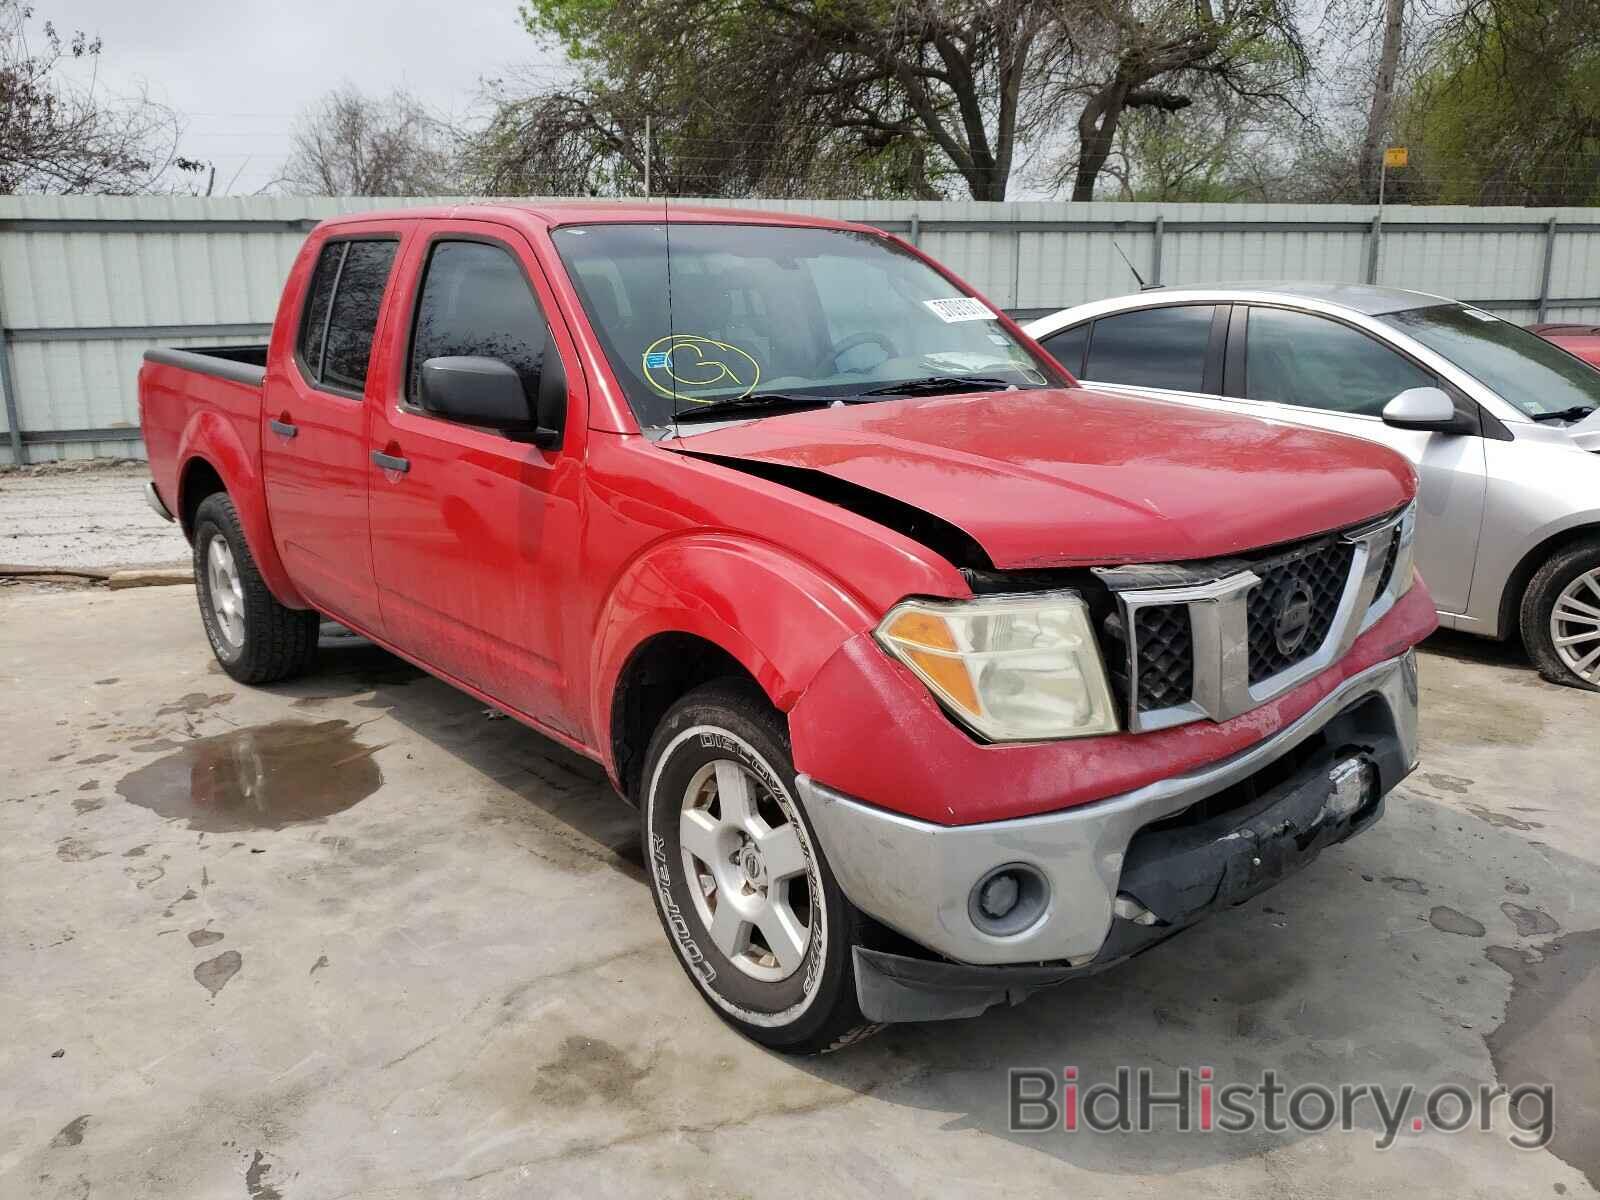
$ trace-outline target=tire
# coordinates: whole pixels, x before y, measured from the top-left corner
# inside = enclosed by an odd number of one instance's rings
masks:
[[[315,660],[320,616],[313,611],[290,609],[279,603],[263,582],[242,531],[234,504],[226,493],[215,493],[203,499],[195,514],[193,550],[196,586],[203,625],[216,658],[227,674],[241,683],[259,685],[286,679],[306,671]]]
[[[1536,572],[1526,588],[1520,612],[1520,624],[1524,643],[1535,666],[1547,680],[1572,687],[1600,692],[1600,540],[1586,540],[1559,551]]]
[[[864,1020],[857,1003],[852,956],[860,919],[839,889],[799,801],[785,723],[756,686],[742,681],[718,680],[691,691],[670,709],[652,737],[640,786],[643,836],[656,910],[682,967],[716,1013],[747,1038],[794,1055],[820,1053],[854,1043],[878,1028]],[[685,838],[704,856],[685,851]]]

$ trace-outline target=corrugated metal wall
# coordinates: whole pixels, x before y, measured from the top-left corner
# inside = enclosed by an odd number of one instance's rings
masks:
[[[1378,282],[1471,300],[1514,320],[1600,321],[1600,209],[1387,208],[1376,239],[1372,207],[1031,202],[687,201],[811,213],[872,223],[908,236],[1005,308],[1034,313],[1130,291],[1136,284],[1118,249],[1151,281],[1169,284],[1278,279]],[[0,426],[0,461],[11,461],[13,411],[27,461],[144,453],[137,437],[136,374],[145,347],[264,340],[288,266],[307,229],[317,220],[340,212],[434,201],[308,198],[221,198],[8,197],[0,199],[0,379],[6,402]]]

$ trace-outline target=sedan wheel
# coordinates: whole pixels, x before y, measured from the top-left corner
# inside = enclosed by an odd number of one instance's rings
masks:
[[[1562,662],[1576,675],[1587,683],[1600,685],[1600,567],[1580,575],[1565,587],[1557,597],[1550,618],[1550,632],[1553,646]]]
[[[1554,554],[1535,572],[1524,593],[1520,614],[1521,633],[1528,652],[1541,674],[1553,682],[1600,692],[1600,540],[1587,540],[1572,544]]]

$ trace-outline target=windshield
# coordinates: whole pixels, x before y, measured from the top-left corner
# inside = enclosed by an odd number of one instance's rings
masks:
[[[1465,305],[1442,305],[1387,314],[1378,318],[1450,360],[1532,418],[1600,406],[1600,372],[1548,341],[1516,325]]]
[[[882,236],[857,231],[758,225],[676,223],[573,226],[554,230],[554,241],[641,426],[668,426],[675,416],[737,401],[745,416],[766,397],[825,402],[893,396],[895,384],[916,385],[933,377],[985,377],[987,387],[1040,387],[1064,382],[1000,324],[992,310],[961,292],[928,265]],[[961,392],[960,379],[945,379],[942,391]],[[670,237],[670,293],[666,256]]]

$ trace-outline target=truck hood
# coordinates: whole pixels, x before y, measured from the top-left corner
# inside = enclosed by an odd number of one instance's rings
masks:
[[[666,445],[696,455],[821,473],[921,510],[967,533],[1000,569],[1187,560],[1218,557],[1315,535],[1391,511],[1414,495],[1415,477],[1408,463],[1385,448],[1355,438],[1158,400],[1077,389],[1042,390],[910,399],[798,412],[694,433]]]

